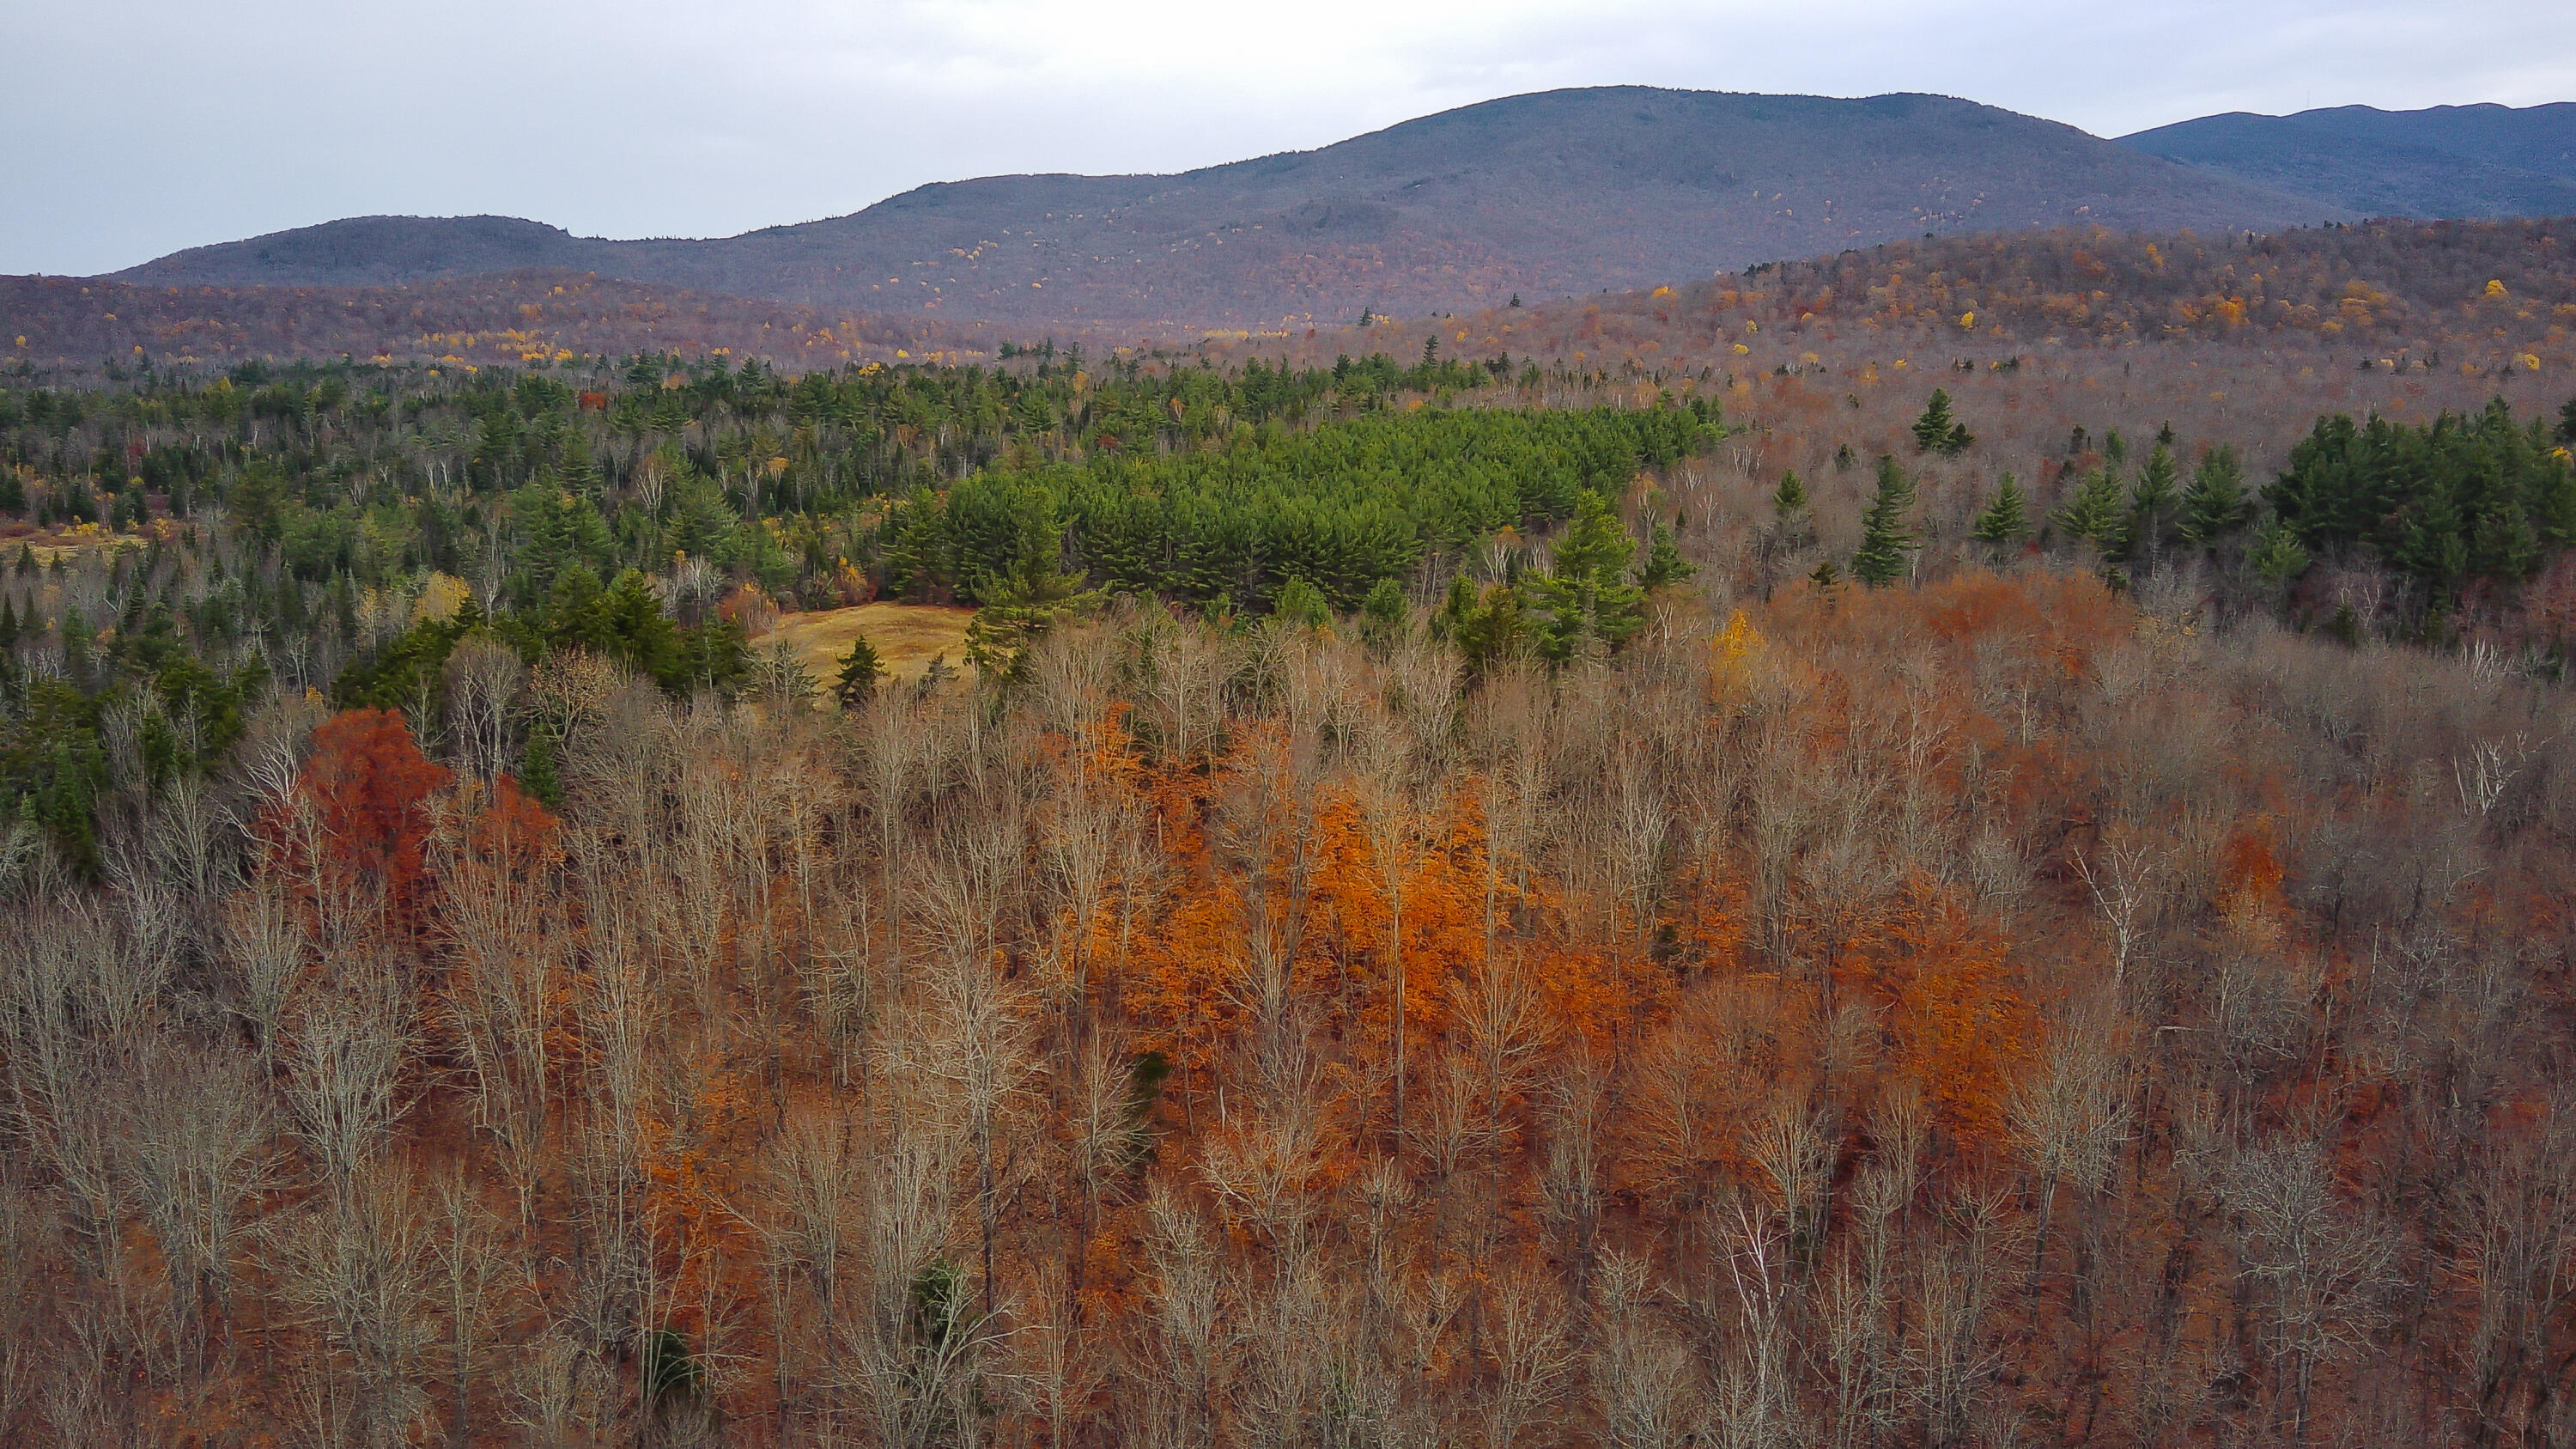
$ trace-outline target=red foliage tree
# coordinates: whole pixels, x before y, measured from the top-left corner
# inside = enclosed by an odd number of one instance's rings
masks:
[[[258,834],[281,854],[290,874],[317,907],[321,895],[376,897],[389,924],[407,931],[419,925],[425,882],[424,849],[432,824],[430,798],[449,784],[450,772],[422,755],[400,713],[369,708],[343,712],[318,726],[292,803],[264,811]],[[299,828],[289,812],[302,817],[307,828]]]

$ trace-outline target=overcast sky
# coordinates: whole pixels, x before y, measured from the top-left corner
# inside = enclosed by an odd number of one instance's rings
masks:
[[[514,214],[604,236],[712,235],[848,212],[923,182],[1023,171],[1165,172],[1324,143],[1467,102],[1553,87],[1612,83],[1845,96],[1923,90],[1965,97],[2115,135],[2215,111],[2576,100],[2576,5],[2563,0],[2168,0],[2142,5],[1986,0],[1426,0],[935,0],[0,0],[0,272],[99,273],[190,246],[366,213]]]

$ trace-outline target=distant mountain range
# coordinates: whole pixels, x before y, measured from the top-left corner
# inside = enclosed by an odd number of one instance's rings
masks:
[[[2311,110],[2279,117],[2237,112],[2201,118],[2122,137],[2119,143],[2142,152],[2366,216],[2463,219],[2576,215],[2576,102],[2516,109],[2490,104],[2392,112],[2359,105]]]
[[[372,289],[349,306],[373,316],[422,283],[543,273],[548,286],[581,274],[658,290],[651,305],[693,316],[725,315],[724,297],[778,307],[768,331],[810,332],[838,318],[836,337],[1001,338],[1045,332],[1172,335],[1216,327],[1261,331],[1349,323],[1363,314],[1417,316],[1658,285],[1899,240],[2089,224],[2136,232],[2267,230],[2371,216],[2472,217],[2576,215],[2576,104],[2387,112],[2353,106],[2274,117],[2229,113],[2105,141],[2068,126],[1956,99],[1906,94],[1854,100],[1611,87],[1523,95],[1447,111],[1330,146],[1166,176],[1006,176],[924,186],[849,215],[710,240],[603,241],[514,217],[362,217],[180,252],[101,280],[136,288],[198,288],[190,316],[219,321],[271,289]],[[23,288],[0,301],[44,299],[50,336],[69,326],[64,294]],[[431,310],[477,314],[493,286],[441,293]]]
[[[1024,326],[1272,328],[1350,322],[1362,313],[1417,315],[1664,282],[1902,238],[2091,223],[2122,229],[2273,229],[2351,214],[2010,111],[1926,94],[1849,100],[1611,87],[1521,95],[1444,112],[1334,145],[1168,176],[1009,176],[920,187],[851,215],[713,240],[603,241],[512,218],[361,218],[185,251],[116,275],[121,282],[169,285],[377,286],[538,266],[823,308]]]

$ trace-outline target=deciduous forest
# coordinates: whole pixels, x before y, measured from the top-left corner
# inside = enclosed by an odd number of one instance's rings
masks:
[[[813,373],[661,352],[483,367],[347,363],[135,368],[0,388],[0,1438],[37,1445],[1432,1446],[2566,1445],[2576,1438],[2576,1096],[2570,1096],[2576,413],[2537,364],[2452,378],[2430,407],[2175,414],[2199,345],[1833,377],[1601,358],[1442,328],[1393,357],[1020,348],[984,367],[857,363]],[[778,619],[888,600],[975,609],[961,656],[896,679],[860,638],[830,678],[761,642]],[[2167,392],[2086,387],[2134,361]]]

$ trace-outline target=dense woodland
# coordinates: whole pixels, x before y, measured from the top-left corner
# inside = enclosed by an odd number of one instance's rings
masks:
[[[2566,764],[2576,410],[2529,378],[2421,414],[2314,412],[2238,437],[2024,369],[1888,371],[1861,404],[1798,414],[1778,377],[1452,349],[1436,337],[1415,356],[1282,364],[1033,348],[991,369],[866,365],[800,375],[659,354],[503,369],[256,365],[0,390],[0,888],[19,927],[1,938],[0,1437],[36,1444],[1473,1445],[2556,1444],[2576,1441],[2576,1102],[2566,1098],[2576,781]],[[814,677],[751,642],[769,616],[884,597],[977,605],[972,667],[905,684]]]

